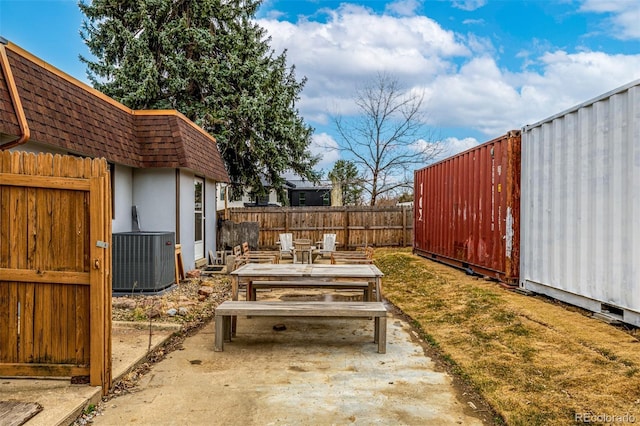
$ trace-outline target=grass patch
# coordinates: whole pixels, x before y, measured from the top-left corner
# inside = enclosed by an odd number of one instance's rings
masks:
[[[411,254],[410,250],[377,249],[375,253],[376,264],[384,272],[383,295],[412,319],[422,338],[440,353],[440,358],[450,366],[450,370],[477,389],[493,409],[510,425],[575,425],[576,414],[585,413],[619,415],[631,414],[640,419],[640,381],[638,377],[640,361],[640,342],[637,335],[583,315],[579,309],[569,308],[544,298],[527,296],[509,291],[490,281],[466,275],[461,271]]]

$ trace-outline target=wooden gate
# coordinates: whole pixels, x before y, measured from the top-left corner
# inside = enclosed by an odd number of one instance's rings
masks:
[[[105,395],[111,385],[111,198],[109,173],[106,161],[46,154],[11,153],[0,151],[0,376],[47,376],[68,377],[89,376],[90,385],[101,386]]]

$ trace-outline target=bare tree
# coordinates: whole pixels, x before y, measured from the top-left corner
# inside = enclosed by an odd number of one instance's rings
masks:
[[[387,74],[378,74],[378,77],[356,92],[355,103],[360,111],[358,116],[346,119],[340,115],[333,118],[340,139],[337,143],[341,152],[347,154],[360,170],[363,178],[363,189],[370,197],[370,205],[374,206],[379,196],[398,194],[406,190],[413,191],[413,171],[430,163],[442,152],[443,146],[440,141],[433,140],[433,131],[426,126],[424,113],[422,109],[424,95],[403,90],[397,79]]]

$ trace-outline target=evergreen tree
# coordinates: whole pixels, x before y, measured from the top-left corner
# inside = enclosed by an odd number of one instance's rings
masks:
[[[308,150],[313,129],[306,125],[295,105],[307,79],[296,81],[295,67],[286,67],[286,51],[277,56],[270,47],[266,31],[252,20],[262,0],[94,0],[87,2],[81,0],[80,7],[86,18],[83,23],[81,35],[97,61],[81,58],[87,65],[89,78],[95,88],[133,109],[176,109],[215,137],[232,182],[241,186],[249,186],[258,193],[265,194],[261,176],[284,196],[282,173],[289,170],[312,181],[319,179],[313,168],[317,161]]]
[[[362,201],[363,184],[358,172],[356,165],[352,162],[347,160],[338,160],[334,165],[333,169],[329,172],[328,176],[335,185],[336,182],[340,184],[342,195],[342,205],[360,205]]]

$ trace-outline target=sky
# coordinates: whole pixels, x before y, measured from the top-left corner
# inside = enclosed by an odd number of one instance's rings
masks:
[[[356,115],[355,93],[380,73],[391,75],[409,92],[424,95],[425,138],[435,137],[445,142],[447,156],[544,119],[640,78],[640,0],[412,0],[378,1],[265,0],[255,19],[268,31],[274,51],[278,54],[286,50],[288,66],[295,65],[297,79],[308,78],[297,107],[307,123],[315,129],[311,150],[323,157],[318,167],[328,171],[339,157],[337,151],[327,152],[319,147],[337,144],[338,138],[331,117]],[[0,0],[0,35],[68,74],[87,83],[85,67],[78,59],[79,55],[91,57],[79,34],[83,16],[74,0]]]

